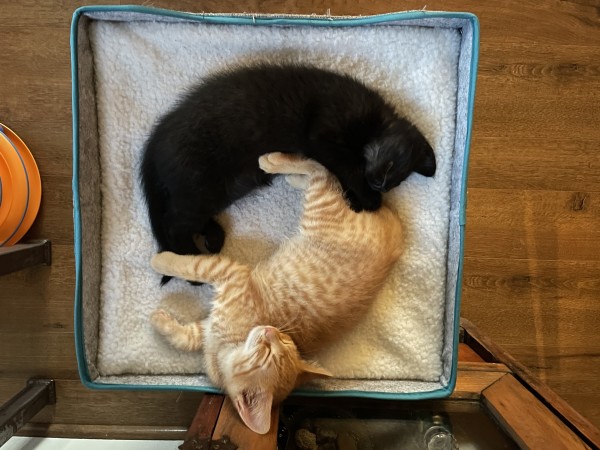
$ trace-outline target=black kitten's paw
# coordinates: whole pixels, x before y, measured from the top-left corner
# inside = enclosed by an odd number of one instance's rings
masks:
[[[382,193],[370,190],[369,190],[363,198],[363,208],[368,211],[376,211],[381,207],[382,203]]]
[[[354,192],[350,191],[346,191],[344,194],[349,204],[351,209],[357,213],[362,211],[363,209],[362,204],[359,199]]]
[[[359,197],[355,192],[351,191],[347,191],[345,195],[350,205],[351,209],[356,212],[360,212],[364,210],[369,211],[374,211],[378,210],[381,206],[382,202],[382,197],[381,193],[371,190],[363,192]]]
[[[199,249],[203,253],[218,253],[223,248],[225,237],[225,233],[223,229],[212,217],[206,224],[199,235],[195,235],[194,239]]]

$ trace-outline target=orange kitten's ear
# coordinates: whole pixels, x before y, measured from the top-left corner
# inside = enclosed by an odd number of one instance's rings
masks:
[[[333,374],[327,370],[317,365],[317,364],[305,361],[302,361],[299,374],[298,374],[296,382],[296,387],[297,387],[315,378],[329,377],[333,377]]]
[[[269,431],[271,422],[271,412],[273,400],[273,394],[269,392],[265,392],[253,393],[246,391],[235,397],[234,404],[243,422],[253,431],[259,434],[264,434]]]

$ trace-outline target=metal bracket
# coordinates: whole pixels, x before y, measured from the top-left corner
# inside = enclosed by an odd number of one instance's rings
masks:
[[[26,387],[0,407],[0,447],[6,443],[10,438],[43,408],[47,405],[56,403],[54,379],[38,379],[36,378],[28,380]]]
[[[28,243],[22,243],[7,247],[0,247],[0,275],[8,274],[29,267],[42,264],[45,265],[51,265],[51,242],[48,240],[41,240]]]

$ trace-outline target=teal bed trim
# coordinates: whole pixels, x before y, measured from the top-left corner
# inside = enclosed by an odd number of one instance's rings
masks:
[[[86,14],[103,13],[134,13],[214,24],[260,26],[282,25],[289,26],[311,26],[342,27],[363,26],[388,22],[424,19],[459,19],[467,21],[470,25],[473,32],[470,67],[469,94],[467,108],[467,125],[462,174],[463,180],[461,188],[459,217],[460,235],[460,249],[458,275],[455,297],[454,332],[453,353],[451,375],[447,386],[427,392],[414,392],[396,393],[348,390],[340,391],[320,391],[300,390],[294,391],[293,395],[328,397],[341,397],[346,396],[383,399],[408,400],[421,400],[448,397],[456,386],[459,330],[464,247],[464,231],[466,220],[467,181],[469,148],[470,144],[479,48],[479,22],[474,14],[462,12],[445,12],[411,11],[361,17],[321,17],[285,15],[242,14],[238,15],[190,13],[135,5],[82,6],[75,11],[72,18],[70,39],[71,53],[73,138],[73,174],[72,178],[73,200],[75,264],[76,275],[74,317],[74,326],[76,354],[81,381],[88,388],[104,390],[172,390],[217,393],[222,392],[214,387],[206,386],[108,384],[95,382],[91,378],[85,355],[82,304],[82,280],[83,276],[82,257],[82,224],[79,194],[79,94],[78,59],[78,28],[80,19]]]

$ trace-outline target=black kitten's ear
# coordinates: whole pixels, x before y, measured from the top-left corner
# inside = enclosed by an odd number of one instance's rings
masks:
[[[436,161],[434,152],[432,147],[422,135],[419,133],[414,138],[413,156],[415,164],[414,171],[426,177],[432,177],[436,171]]]

